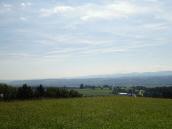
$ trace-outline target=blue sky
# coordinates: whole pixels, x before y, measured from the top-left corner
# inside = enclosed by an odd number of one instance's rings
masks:
[[[172,42],[172,18],[171,14],[172,8],[172,0],[86,0],[51,0],[47,1],[37,0],[1,0],[0,3],[0,79],[23,79],[46,78],[56,78],[80,76],[119,73],[156,71],[172,70]]]

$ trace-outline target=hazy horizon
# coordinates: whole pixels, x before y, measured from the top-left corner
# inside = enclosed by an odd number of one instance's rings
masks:
[[[86,75],[70,76],[58,77],[50,78],[52,77],[48,78],[21,78],[5,79],[0,79],[0,81],[8,81],[23,80],[42,80],[46,79],[44,80],[49,79],[87,79],[102,78],[113,78],[128,77],[133,77],[138,76],[136,77],[143,76],[141,77],[148,76],[148,77],[151,76],[149,77],[154,76],[152,77],[161,76],[159,77],[163,76],[162,77],[165,75],[166,76],[170,76],[168,75],[172,76],[172,71],[148,71],[146,72],[132,72],[118,73],[102,74]]]
[[[77,0],[52,0],[48,1],[20,0],[1,0],[0,5],[0,80],[32,79],[55,78],[73,77],[93,75],[100,75],[141,72],[172,71],[172,50],[172,36],[172,15],[171,17],[172,4],[171,0],[119,0],[102,0],[98,1],[94,0],[85,0],[81,1]]]

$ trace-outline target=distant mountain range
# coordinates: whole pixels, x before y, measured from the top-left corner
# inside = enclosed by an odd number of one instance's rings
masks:
[[[61,79],[44,79],[26,80],[22,80],[4,81],[0,81],[11,85],[18,86],[20,86],[25,83],[32,86],[37,86],[41,84],[45,86],[62,87],[64,86],[69,87],[79,87],[82,83],[86,85],[96,85],[96,86],[100,85],[104,85],[123,86],[145,86],[149,87],[162,86],[172,86],[172,71],[163,71],[161,72],[154,72],[136,73],[120,74],[102,75],[87,76],[75,78]]]
[[[115,74],[101,75],[92,75],[80,77],[81,78],[112,78],[127,77],[140,77],[138,76],[144,77],[153,76],[151,77],[156,76],[172,76],[172,71],[160,71],[158,72],[144,72],[140,73],[136,72],[130,73],[119,74]]]

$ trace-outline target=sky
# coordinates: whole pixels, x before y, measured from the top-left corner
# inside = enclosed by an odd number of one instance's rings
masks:
[[[143,72],[162,71],[172,71],[172,17],[171,13],[172,9],[172,0],[50,0],[46,1],[38,0],[0,0],[0,80],[4,80],[8,79],[12,80],[19,79],[30,79],[53,78],[73,77],[91,75],[113,74],[118,73]]]

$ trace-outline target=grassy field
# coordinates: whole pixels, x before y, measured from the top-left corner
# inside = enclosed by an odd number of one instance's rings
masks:
[[[98,88],[93,89],[90,88],[86,89],[74,89],[85,96],[106,96],[113,95],[112,92],[112,90],[108,89],[104,89],[106,88],[102,89]]]
[[[141,98],[123,97],[118,97],[110,96],[108,97],[92,97],[69,99],[51,99],[23,101],[7,102],[0,102],[0,129],[172,129],[172,100],[164,99]]]

